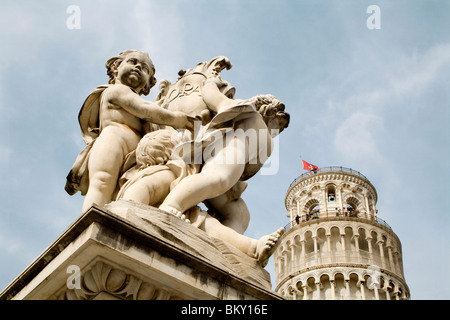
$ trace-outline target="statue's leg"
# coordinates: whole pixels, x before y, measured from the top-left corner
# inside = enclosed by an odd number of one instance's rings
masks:
[[[181,213],[205,200],[216,197],[226,192],[238,182],[244,171],[245,165],[244,161],[236,161],[233,159],[246,159],[243,155],[245,151],[245,143],[237,139],[228,140],[223,148],[221,143],[216,145],[212,154],[215,155],[208,158],[202,168],[200,173],[189,176],[183,179],[169,194],[159,209],[169,212],[176,212]]]
[[[135,148],[139,140],[138,136],[130,130],[124,130],[118,127],[110,126],[103,130],[93,146],[88,162],[89,180],[89,187],[82,208],[83,212],[90,208],[94,203],[100,206],[103,206],[111,201],[114,192],[116,188],[119,172],[126,154]]]
[[[284,233],[284,229],[280,228],[276,231],[270,234],[263,236],[257,240],[238,233],[234,230],[221,224],[218,220],[208,215],[207,214],[205,221],[200,227],[203,230],[211,237],[220,239],[232,245],[252,258],[256,259],[258,264],[264,267],[273,253],[279,243],[280,237]]]
[[[249,223],[250,218],[250,214],[248,208],[246,204],[242,198],[234,199],[229,199],[226,193],[215,198],[207,200],[207,207],[213,209],[221,218],[221,223],[226,226],[231,228],[237,232],[243,234],[247,228]]]
[[[244,169],[244,165],[233,165],[215,164],[207,165],[205,164],[200,173],[184,178],[168,195],[160,207],[160,209],[171,212],[174,208],[176,211],[183,212],[207,199],[216,197],[225,192],[237,182],[241,176]]]
[[[247,237],[224,225],[216,219],[208,215],[207,215],[204,223],[200,228],[202,229],[211,237],[220,239],[232,245],[236,248],[252,257],[252,258],[256,258],[256,254],[257,240]]]
[[[143,177],[128,187],[124,193],[121,199],[127,200],[131,200],[136,202],[154,206],[160,204],[168,194],[170,190],[170,183],[175,180],[175,176],[173,172],[169,170],[163,170],[154,173],[148,176]]]

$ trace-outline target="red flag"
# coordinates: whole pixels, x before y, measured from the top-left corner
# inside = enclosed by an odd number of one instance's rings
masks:
[[[302,159],[303,164],[303,168],[306,170],[311,170],[309,171],[316,169],[314,170],[319,170],[319,168],[318,167],[307,162],[303,160]]]

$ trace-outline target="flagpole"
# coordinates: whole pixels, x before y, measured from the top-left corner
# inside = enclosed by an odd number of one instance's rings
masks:
[[[300,163],[301,173],[301,177],[303,174],[303,165],[301,155],[299,157]]]

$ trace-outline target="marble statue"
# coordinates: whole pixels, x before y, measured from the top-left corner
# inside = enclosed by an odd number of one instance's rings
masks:
[[[140,97],[142,94],[147,95],[156,82],[154,75],[155,69],[151,60],[147,53],[134,50],[129,50],[109,59],[106,63],[107,73],[109,77],[109,85],[97,87],[86,100],[79,114],[79,120],[84,140],[87,144],[86,148],[81,152],[67,178],[66,190],[70,195],[79,191],[86,196],[82,207],[83,212],[90,208],[94,203],[103,206],[111,201],[116,190],[117,183],[122,165],[127,155],[135,149],[142,135],[143,121],[172,126],[176,128],[193,128],[193,118],[188,117],[185,113],[163,109],[157,105]]]
[[[161,129],[144,135],[136,149],[136,166],[128,171],[123,178],[126,182],[122,186],[117,196],[118,200],[122,199],[150,205],[157,207],[167,196],[170,192],[170,186],[180,175],[187,165],[182,161],[171,160],[171,153],[174,147],[183,141],[182,135],[170,130]],[[195,205],[187,210],[179,217],[198,228],[204,231],[210,236],[220,239],[230,244],[256,260],[260,265],[265,266],[272,253],[279,238],[284,232],[283,227],[271,234],[266,235],[257,240],[245,236],[220,222],[217,218]]]
[[[276,135],[289,125],[289,114],[284,111],[284,105],[275,97],[268,95],[260,95],[247,100],[235,100],[228,97],[218,89],[224,86],[221,77],[212,77],[207,79],[201,89],[202,96],[209,109],[216,115],[204,129],[199,139],[204,147],[202,168],[198,174],[190,175],[183,179],[174,187],[159,208],[180,216],[188,209],[206,200],[220,213],[223,224],[243,233],[248,223],[248,216],[239,216],[244,210],[239,210],[240,203],[225,200],[228,196],[227,191],[242,187],[242,181],[247,180],[257,173],[271,153],[272,143],[272,138],[271,134]],[[214,136],[213,142],[208,141],[210,136]],[[247,139],[253,135],[253,140]]]
[[[272,152],[273,144],[272,139],[289,125],[289,116],[283,103],[271,95],[259,95],[246,100],[234,99],[235,88],[219,76],[220,71],[232,68],[229,59],[222,56],[200,63],[194,68],[180,71],[178,80],[174,83],[164,80],[159,85],[160,91],[154,103],[143,99],[140,95],[147,95],[156,82],[154,66],[148,54],[140,51],[128,50],[108,60],[106,66],[110,84],[97,87],[86,100],[79,114],[79,121],[83,138],[87,145],[77,158],[67,178],[66,191],[71,195],[79,191],[85,196],[82,211],[86,211],[94,204],[103,206],[115,200],[123,199],[156,207],[183,220],[204,231],[211,237],[220,239],[232,245],[256,260],[260,265],[265,266],[284,230],[280,229],[257,240],[243,235],[251,219],[247,207],[241,196],[247,185],[246,181],[258,172]],[[201,202],[207,207],[207,211],[200,208]],[[196,133],[195,126],[203,128]]]

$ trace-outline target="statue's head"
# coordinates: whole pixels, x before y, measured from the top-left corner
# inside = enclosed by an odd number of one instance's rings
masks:
[[[269,129],[275,132],[281,133],[284,129],[288,127],[290,120],[290,114],[285,111],[285,105],[273,95],[259,95],[252,98],[255,102],[255,106],[258,112],[260,113]]]
[[[170,158],[174,147],[182,141],[182,138],[178,132],[173,130],[162,129],[148,133],[141,139],[136,149],[136,162],[139,168],[144,168],[149,166],[165,164]]]
[[[135,89],[139,88],[138,94],[148,95],[151,89],[156,83],[155,72],[155,68],[147,52],[135,50],[127,50],[109,59],[108,60],[105,65],[110,84],[115,84],[118,79],[123,83]]]

